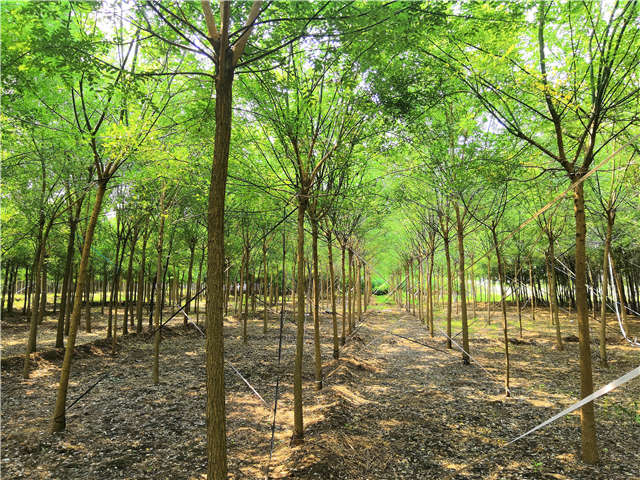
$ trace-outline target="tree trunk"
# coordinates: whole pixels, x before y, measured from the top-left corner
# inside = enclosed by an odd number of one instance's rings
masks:
[[[113,263],[114,267],[113,277],[111,283],[111,287],[109,305],[108,319],[107,332],[107,339],[111,338],[114,330],[115,330],[113,322],[113,306],[114,300],[115,286],[117,271],[118,260],[120,254],[121,244],[120,221],[118,216],[117,218],[117,235],[116,248],[115,259]]]
[[[347,282],[345,268],[345,246],[343,242],[341,245],[341,262],[342,296],[342,327],[341,344],[345,346],[346,338],[347,309],[346,305],[347,291]]]
[[[249,301],[250,287],[251,279],[249,275],[249,263],[250,259],[249,256],[250,254],[248,245],[245,245],[244,264],[244,280],[246,284],[246,292],[243,285],[241,285],[241,310],[242,308],[242,294],[244,294],[244,312],[242,315],[242,335],[243,343],[246,344],[247,342],[247,331],[248,315]]]
[[[423,298],[423,281],[424,283],[423,274],[423,262],[420,257],[418,260],[418,312],[419,322],[424,325]]]
[[[353,328],[353,287],[354,283],[353,278],[353,253],[350,247],[348,250],[348,275],[349,279],[348,292],[348,334],[351,335]]]
[[[192,288],[193,274],[193,267],[195,251],[195,241],[189,246],[190,250],[190,255],[188,271],[187,278],[187,290],[186,299],[189,300],[191,299]],[[189,301],[185,307],[185,313],[189,314],[191,311],[191,302]],[[186,316],[184,316],[186,322]]]
[[[520,299],[520,288],[519,275],[520,271],[519,260],[518,256],[514,265],[514,273],[513,292],[516,297],[516,301],[519,324],[519,335],[521,339],[523,337],[522,318],[521,304]]]
[[[31,316],[28,340],[27,342],[23,370],[23,377],[28,379],[30,372],[30,354],[36,350],[37,331],[39,311],[39,305],[41,294],[41,270],[44,262],[45,248],[45,244],[44,233],[41,228],[39,235],[39,239],[32,271],[34,272],[33,278],[33,282],[35,289],[33,293],[33,304],[31,310]]]
[[[91,327],[92,329],[91,320],[91,305],[90,294],[92,274],[91,271],[91,267],[89,267],[87,274],[87,279],[85,287],[85,329],[87,333],[91,333]]]
[[[294,427],[292,439],[292,444],[299,444],[303,442],[304,436],[302,398],[302,367],[304,340],[305,301],[304,282],[304,221],[307,204],[306,192],[302,191],[298,197],[297,240],[297,304],[296,321],[297,325],[296,338],[296,346],[294,376]]]
[[[456,217],[456,229],[458,246],[459,260],[459,273],[460,307],[463,342],[463,364],[470,365],[469,351],[470,353],[467,311],[466,296],[465,273],[464,231],[463,219],[460,213],[460,209],[458,203],[454,202]],[[449,337],[451,337],[451,332],[448,332]],[[450,322],[447,327],[450,329]]]
[[[267,333],[268,319],[268,308],[269,304],[268,289],[267,287],[268,283],[268,276],[267,253],[267,249],[266,236],[263,242],[263,286],[262,290],[264,302],[263,321],[263,333],[266,334]]]
[[[54,293],[53,306],[52,313],[55,315],[57,311],[57,299],[59,288],[59,282],[60,278],[56,273],[55,277],[54,288]]]
[[[338,331],[336,307],[335,288],[335,281],[332,248],[332,237],[331,230],[328,228],[326,233],[328,253],[329,275],[330,275],[329,282],[331,302],[333,341],[333,358],[337,360],[339,357],[339,346]]]
[[[430,336],[434,338],[434,317],[433,286],[432,281],[434,265],[435,261],[435,252],[433,249],[430,253],[429,266],[428,276],[427,280],[428,296],[428,300],[429,308],[428,306],[429,316],[429,326]],[[431,244],[434,245],[434,243]]]
[[[315,378],[315,390],[322,390],[322,361],[320,341],[319,310],[320,295],[321,289],[318,267],[318,223],[315,217],[315,210],[312,206],[311,212],[314,214],[311,217],[312,243],[313,279],[313,311],[314,333],[314,352],[315,366],[314,370]]]
[[[473,253],[470,258],[471,262],[471,268],[470,272],[471,280],[471,285],[473,300],[473,318],[475,319],[477,315],[477,302],[476,289],[475,280],[474,265],[475,265]]]
[[[554,241],[552,237],[549,237],[549,279],[550,283],[549,286],[550,308],[552,317],[552,324],[555,324],[555,329],[557,346],[559,350],[564,350],[561,333],[557,299],[557,283],[555,271],[555,260]]]
[[[357,320],[359,324],[361,320],[362,314],[362,278],[361,280],[362,272],[362,262],[357,257],[356,261],[357,263],[357,278],[356,287],[357,309]],[[415,303],[414,305],[414,316],[415,314]]]
[[[505,277],[501,254],[496,231],[494,226],[492,230],[496,259],[498,266],[499,284],[501,299],[501,305],[503,320],[503,335],[505,358],[505,396],[510,398],[510,361],[508,335],[508,328],[505,293],[504,286]]]
[[[530,296],[531,306],[532,320],[535,325],[536,319],[535,315],[536,311],[536,299],[535,288],[533,280],[533,276],[532,261],[529,257],[529,281],[531,288],[531,298]]]
[[[447,324],[447,348],[452,350],[452,342],[451,338],[452,334],[452,328],[451,324],[452,320],[452,292],[453,288],[452,281],[453,283],[451,268],[451,261],[449,247],[449,240],[448,236],[444,236],[444,248],[446,261],[447,277],[447,316],[446,320]]]
[[[411,311],[413,316],[417,315],[416,314],[416,309],[415,286],[415,279],[413,263],[413,259],[409,259],[410,283],[410,297]]]
[[[136,305],[136,333],[142,333],[143,327],[143,309],[145,280],[146,257],[146,248],[151,229],[147,228],[143,234],[143,240],[140,265],[139,264],[138,279],[138,291]]]
[[[585,277],[586,265],[586,225],[584,205],[584,186],[582,182],[574,189],[574,211],[576,231],[575,264],[575,291],[578,326],[580,371],[581,375],[581,399],[593,393],[593,386],[590,341],[589,321],[587,307],[587,297]],[[599,457],[596,439],[594,408],[593,402],[588,402],[581,410],[582,450],[582,459],[587,463],[592,464],[597,462]]]
[[[125,290],[125,305],[123,321],[123,335],[128,334],[128,326],[129,316],[130,314],[133,321],[133,316],[131,288],[133,279],[133,261],[138,235],[138,230],[135,226],[132,234],[130,251]]]
[[[25,293],[23,303],[23,307],[22,312],[25,316],[30,310],[30,303],[32,292],[31,293],[32,287],[32,280],[33,272],[31,272],[28,266],[25,269]]]
[[[492,298],[491,277],[491,256],[487,254],[487,285],[486,289],[487,293],[487,325],[491,324],[491,307],[492,301],[491,303]]]
[[[106,187],[106,181],[99,181],[93,209],[86,230],[78,272],[78,277],[74,299],[73,309],[71,315],[69,336],[65,350],[65,354],[62,366],[55,407],[51,425],[51,432],[57,432],[65,430],[66,424],[66,420],[65,411],[67,392],[72,360],[81,312],[82,294],[87,275],[87,271],[95,228],[100,211]]]
[[[48,255],[45,250],[45,257],[43,261],[41,273],[41,297],[39,306],[38,319],[38,325],[41,325],[43,321],[46,312],[47,296],[48,289],[47,288],[47,271],[48,263],[47,259]]]
[[[163,251],[164,231],[166,215],[165,208],[165,186],[163,185],[161,193],[160,202],[158,239],[157,242],[156,285],[160,286],[163,284],[163,265],[162,260]],[[154,385],[159,385],[159,353],[161,337],[160,325],[161,327],[162,301],[156,301],[154,315],[154,336],[153,355],[152,380]],[[158,293],[162,290],[161,286]]]

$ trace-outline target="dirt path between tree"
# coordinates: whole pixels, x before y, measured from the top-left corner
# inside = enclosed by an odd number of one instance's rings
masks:
[[[377,305],[347,344],[338,363],[331,359],[330,316],[322,316],[322,328],[325,387],[319,394],[313,391],[312,327],[308,320],[305,335],[304,381],[305,445],[289,447],[292,422],[292,381],[295,324],[286,316],[281,370],[276,369],[278,331],[276,316],[270,317],[268,334],[262,335],[261,318],[250,319],[248,345],[242,344],[240,324],[232,317],[225,322],[225,355],[266,400],[265,406],[229,367],[226,371],[230,478],[263,478],[268,459],[275,380],[281,374],[281,391],[271,471],[271,478],[340,479],[441,479],[480,456],[489,454],[485,460],[455,478],[638,479],[640,430],[640,382],[632,382],[596,405],[602,465],[587,468],[576,459],[579,442],[578,416],[573,414],[513,446],[499,451],[498,446],[570,404],[578,397],[577,344],[569,344],[563,353],[552,348],[553,337],[525,330],[525,344],[512,346],[512,398],[506,399],[502,392],[502,348],[493,329],[474,329],[470,352],[495,378],[475,366],[462,367],[460,352],[442,353],[386,333],[392,332],[444,349],[443,337],[432,338],[415,317]],[[157,387],[150,384],[151,342],[135,335],[122,338],[117,356],[102,348],[83,349],[74,363],[69,392],[70,402],[106,372],[110,375],[67,413],[68,431],[52,437],[47,430],[59,374],[59,360],[40,359],[31,380],[21,380],[19,368],[2,369],[2,478],[57,479],[103,478],[108,479],[204,479],[206,470],[204,341],[196,329],[183,330],[179,318],[165,334],[161,348],[161,382]],[[640,353],[614,341],[610,347],[611,369],[594,368],[594,382],[599,387],[638,365]]]
[[[419,324],[416,318],[397,309],[391,309],[372,316],[359,331],[357,341],[347,352],[349,368],[342,366],[328,382],[326,419],[308,428],[306,445],[295,452],[287,463],[291,476],[303,478],[390,479],[496,478],[617,479],[640,479],[640,413],[637,402],[640,398],[640,381],[629,384],[598,403],[597,415],[602,464],[591,468],[578,461],[579,421],[577,414],[573,414],[505,449],[498,447],[576,401],[579,384],[576,344],[568,344],[565,352],[556,351],[551,342],[531,335],[524,337],[531,344],[512,345],[512,398],[504,397],[502,370],[503,363],[502,344],[495,340],[477,339],[471,343],[471,353],[488,372],[475,365],[463,367],[459,351],[439,352],[390,334],[394,333],[446,350],[444,336],[430,338],[427,328]],[[610,371],[594,370],[595,385],[602,385],[640,364],[640,353],[622,345],[613,345],[611,350],[615,359]],[[479,463],[455,476],[456,470],[479,459]]]

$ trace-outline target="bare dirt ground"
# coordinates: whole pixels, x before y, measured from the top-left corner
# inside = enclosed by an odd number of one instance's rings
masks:
[[[564,351],[556,350],[546,311],[539,310],[536,324],[523,317],[523,343],[510,345],[512,369],[511,398],[504,398],[503,379],[504,355],[498,313],[494,310],[492,324],[487,325],[481,310],[471,328],[471,354],[480,365],[463,366],[459,351],[447,351],[443,336],[430,337],[428,330],[411,315],[388,305],[373,306],[344,348],[339,363],[331,359],[330,316],[322,315],[322,329],[325,388],[319,393],[313,391],[312,325],[309,318],[305,334],[304,382],[305,444],[289,447],[292,422],[292,380],[295,330],[290,311],[285,320],[281,368],[276,367],[278,337],[277,316],[270,316],[268,333],[263,336],[261,318],[250,319],[248,345],[243,345],[238,320],[230,316],[225,323],[225,357],[258,391],[266,405],[250,390],[229,365],[226,371],[230,478],[263,478],[268,460],[275,381],[281,373],[281,389],[270,478],[337,479],[502,479],[640,479],[640,382],[634,380],[595,403],[601,463],[590,467],[579,462],[579,418],[576,412],[509,447],[500,446],[574,402],[580,393],[576,343],[567,343]],[[2,478],[57,479],[201,479],[206,477],[204,337],[194,328],[184,329],[180,317],[172,321],[162,337],[160,386],[151,383],[152,344],[146,335],[122,337],[116,356],[104,342],[104,320],[95,309],[94,337],[82,336],[79,343],[90,341],[94,344],[78,349],[70,381],[69,403],[107,372],[108,376],[67,412],[67,432],[53,436],[48,431],[62,355],[36,354],[37,366],[29,380],[21,379],[21,358],[27,327],[21,319],[3,319],[2,422]],[[621,342],[612,322],[609,335],[610,369],[598,367],[597,345],[593,345],[595,387],[601,386],[640,365],[640,351]],[[56,334],[53,316],[42,324],[39,346],[46,349]],[[566,315],[562,316],[563,335],[575,334],[575,326]],[[511,337],[518,337],[517,319],[510,309]],[[402,335],[444,351],[436,351],[391,334]],[[443,329],[442,315],[438,315],[436,324]]]

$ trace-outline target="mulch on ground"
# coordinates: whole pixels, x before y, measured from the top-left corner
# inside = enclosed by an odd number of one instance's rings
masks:
[[[270,472],[271,478],[396,479],[492,478],[637,479],[640,462],[640,382],[632,381],[595,403],[601,463],[591,467],[579,462],[579,418],[576,412],[513,445],[502,449],[503,444],[577,400],[579,389],[577,343],[567,343],[563,352],[554,347],[554,337],[541,312],[536,326],[525,320],[522,340],[511,345],[511,398],[504,397],[503,378],[504,356],[497,313],[488,327],[483,317],[472,325],[471,354],[480,365],[463,366],[459,351],[439,352],[387,333],[395,333],[446,350],[443,336],[430,337],[427,329],[414,317],[394,307],[376,306],[363,318],[363,323],[344,348],[339,361],[331,360],[330,316],[322,315],[322,329],[325,388],[319,393],[313,391],[313,329],[309,318],[305,332],[304,385],[305,444],[294,447],[289,446],[293,417],[292,381],[295,331],[290,312],[284,322],[282,367],[277,370],[278,319],[270,315],[268,333],[263,335],[261,318],[250,319],[248,344],[242,344],[240,323],[232,316],[225,321],[225,356],[267,402],[266,406],[229,367],[226,371],[230,478],[264,478],[269,452],[274,391],[277,375],[281,375],[281,391]],[[159,386],[151,383],[152,343],[145,334],[122,337],[116,354],[98,341],[80,348],[74,362],[68,396],[69,403],[107,372],[108,376],[67,413],[67,432],[56,436],[47,433],[59,375],[60,356],[40,355],[31,379],[23,381],[19,361],[4,363],[2,374],[2,478],[56,479],[107,478],[205,479],[206,473],[204,338],[197,329],[182,327],[182,319],[175,319],[163,335]],[[640,351],[620,342],[613,329],[609,341],[610,369],[600,369],[594,347],[594,382],[597,388],[640,365]],[[575,327],[564,317],[563,335],[574,333]],[[94,332],[104,338],[104,324],[97,317]],[[512,338],[518,338],[514,313],[510,311]],[[9,341],[20,336],[19,328],[12,323]],[[42,324],[45,338],[54,319]]]

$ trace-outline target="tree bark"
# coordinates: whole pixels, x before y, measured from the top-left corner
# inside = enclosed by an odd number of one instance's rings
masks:
[[[347,309],[346,305],[347,291],[347,282],[345,268],[345,247],[344,243],[341,243],[341,258],[342,298],[342,325],[341,344],[345,346],[346,338]]]
[[[328,228],[326,233],[328,253],[329,275],[329,282],[331,302],[333,341],[333,358],[337,360],[339,357],[339,346],[338,331],[336,307],[335,284],[332,247],[332,237],[331,230]]]
[[[65,354],[61,370],[60,380],[58,388],[54,412],[51,424],[51,431],[56,432],[63,431],[66,426],[66,422],[65,409],[68,385],[74,348],[80,319],[83,287],[86,281],[87,271],[90,255],[91,246],[97,221],[106,189],[106,180],[102,180],[98,184],[93,210],[89,220],[85,235],[80,263],[78,271],[78,277],[74,299],[73,309],[71,315],[69,336],[65,350]]]
[[[549,258],[548,262],[549,274],[549,286],[550,308],[552,319],[552,325],[555,325],[556,340],[557,346],[559,350],[564,350],[564,347],[562,339],[560,326],[557,297],[557,281],[555,271],[555,259],[554,242],[553,237],[549,237]]]
[[[318,267],[318,236],[319,234],[317,218],[315,216],[315,209],[313,206],[309,209],[312,214],[310,219],[312,234],[312,251],[313,273],[313,311],[314,333],[314,358],[315,390],[322,390],[322,361],[320,341],[319,310],[320,295],[321,289]]]
[[[349,336],[352,332],[353,328],[353,287],[354,283],[353,278],[353,253],[350,247],[348,250],[348,274],[349,278],[348,295],[348,332]]]
[[[262,290],[264,303],[263,320],[263,333],[266,334],[267,333],[268,319],[268,308],[269,304],[268,291],[268,276],[267,253],[267,248],[266,237],[263,241],[262,249],[263,251],[263,286]]]
[[[136,305],[136,331],[138,334],[142,333],[143,327],[143,309],[145,280],[146,257],[146,248],[151,229],[147,228],[143,234],[143,240],[140,265],[139,264],[138,279],[138,291]]]
[[[32,271],[34,272],[33,279],[35,290],[33,293],[33,304],[31,308],[31,315],[29,333],[26,349],[23,368],[23,377],[28,379],[30,372],[30,354],[36,350],[37,329],[38,325],[39,305],[41,294],[41,271],[44,260],[44,236],[41,229],[39,236],[39,240],[33,267]]]
[[[161,193],[160,202],[158,238],[157,242],[156,283],[159,287],[158,292],[162,291],[163,277],[163,265],[162,258],[163,252],[164,230],[166,217],[165,206],[165,186],[163,185]],[[159,385],[159,353],[161,337],[160,324],[161,326],[162,303],[159,298],[155,303],[154,320],[154,336],[153,355],[152,380],[154,385]]]
[[[292,439],[292,444],[301,444],[304,440],[303,412],[302,405],[302,367],[304,340],[305,300],[304,281],[304,222],[305,214],[308,203],[306,195],[306,191],[301,191],[298,197],[297,240],[297,304],[296,321],[297,325],[296,338],[296,347],[294,373],[294,427]]]
[[[189,246],[190,251],[190,255],[188,271],[187,280],[187,292],[186,296],[187,300],[191,299],[192,285],[193,277],[192,279],[193,271],[193,267],[196,244],[194,240]],[[185,307],[185,313],[189,314],[191,311],[191,302],[188,302]],[[187,317],[185,315],[185,323]]]
[[[593,386],[590,343],[589,321],[587,307],[587,296],[585,275],[586,269],[586,227],[583,183],[579,183],[574,189],[574,210],[576,233],[575,264],[575,291],[578,326],[580,371],[581,375],[581,399],[593,393]],[[593,402],[590,402],[581,408],[582,452],[582,457],[585,462],[591,464],[596,463],[599,457],[596,439],[594,408]]]
[[[138,231],[137,227],[134,227],[131,242],[129,260],[128,264],[125,291],[125,307],[123,321],[123,335],[128,334],[128,326],[129,316],[131,316],[131,320],[133,320],[133,314],[131,288],[133,279],[133,260],[135,252],[135,249],[138,237]]]
[[[447,348],[452,350],[452,342],[451,338],[452,334],[452,328],[451,324],[452,318],[452,300],[453,282],[451,268],[451,262],[449,246],[449,240],[448,236],[444,236],[444,247],[446,263],[447,275],[447,316],[446,320],[447,324]]]
[[[505,280],[504,269],[495,226],[492,230],[492,234],[498,267],[499,284],[501,299],[501,305],[503,320],[503,335],[505,358],[505,396],[510,398],[510,358],[509,351],[508,328],[505,293],[504,288],[504,282]]]
[[[470,350],[466,298],[465,271],[464,233],[463,219],[460,212],[460,208],[457,202],[454,202],[456,217],[456,229],[458,246],[459,260],[459,272],[460,308],[462,329],[463,341],[463,349],[462,356],[464,365],[469,365],[470,361],[469,354]],[[451,337],[451,332],[448,332],[449,337]],[[450,321],[447,328],[450,329]]]

